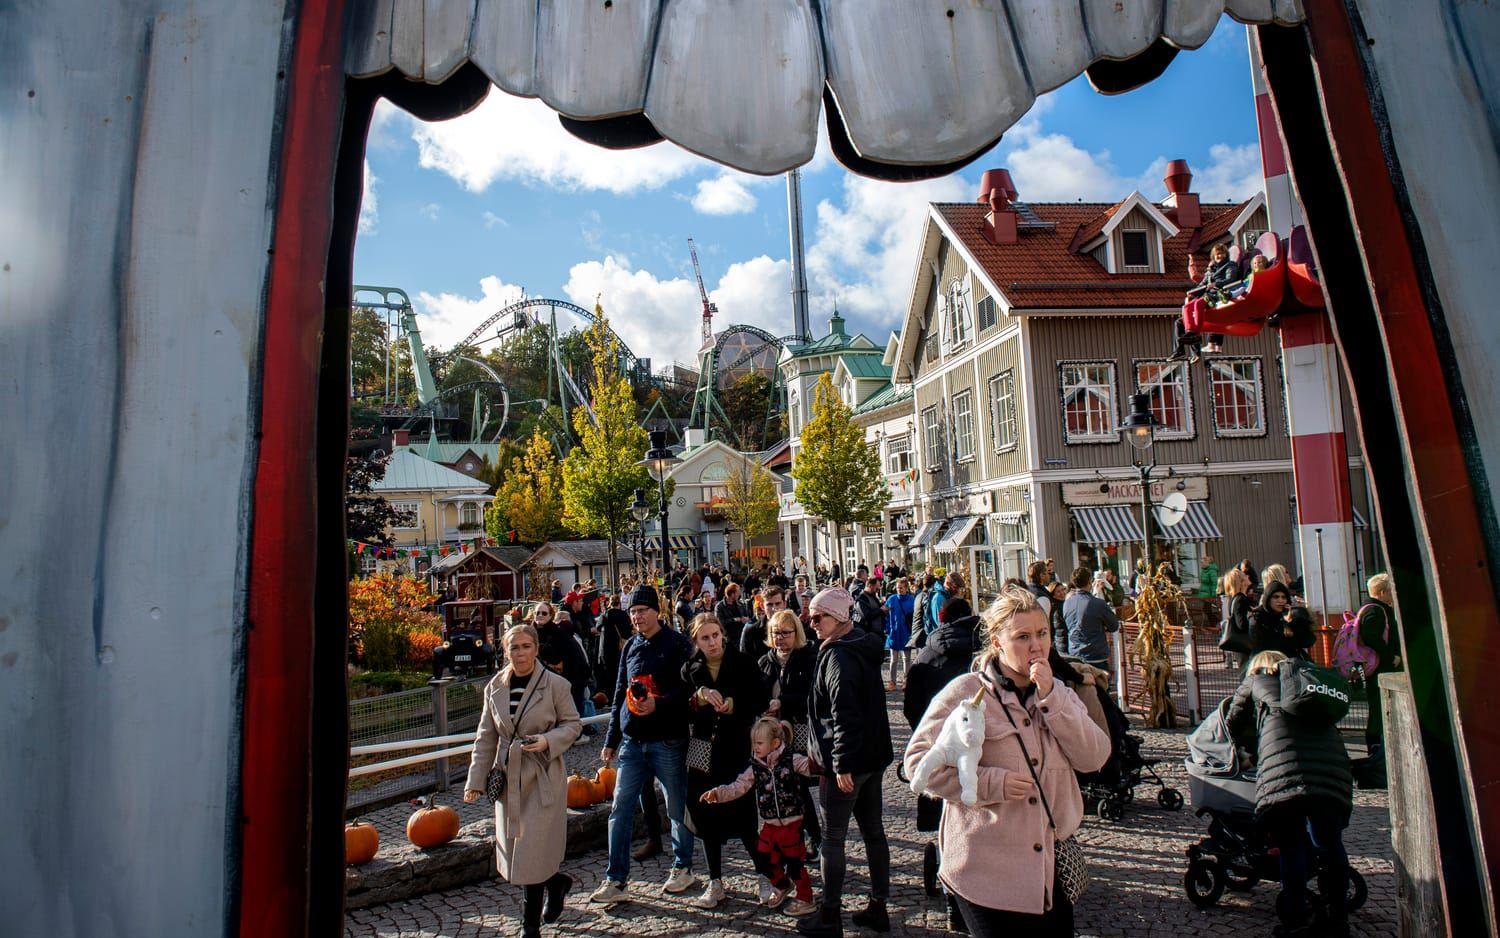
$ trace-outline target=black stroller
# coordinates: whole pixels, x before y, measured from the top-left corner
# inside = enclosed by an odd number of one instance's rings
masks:
[[[1145,758],[1141,752],[1143,738],[1128,732],[1128,719],[1108,693],[1099,692],[1098,697],[1103,708],[1111,739],[1111,757],[1097,772],[1077,774],[1086,810],[1094,813],[1103,821],[1117,821],[1123,819],[1126,806],[1134,801],[1134,789],[1148,777],[1158,788],[1156,799],[1159,806],[1166,810],[1179,811],[1185,802],[1181,791],[1167,785],[1156,771],[1157,760]]]
[[[1216,906],[1226,889],[1249,893],[1263,880],[1280,881],[1279,855],[1255,819],[1256,776],[1253,766],[1244,766],[1224,724],[1230,700],[1226,698],[1188,738],[1189,757],[1184,761],[1189,776],[1190,796],[1195,815],[1208,820],[1208,835],[1186,849],[1189,861],[1182,883],[1190,901],[1200,909]],[[1344,906],[1349,913],[1361,908],[1368,896],[1367,884],[1361,874],[1351,867],[1348,871],[1348,892]],[[1321,857],[1309,874],[1315,880],[1322,863]]]

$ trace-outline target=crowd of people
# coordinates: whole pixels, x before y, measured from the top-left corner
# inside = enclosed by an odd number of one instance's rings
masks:
[[[891,870],[883,795],[886,770],[898,759],[887,718],[888,694],[896,692],[913,735],[901,760],[908,775],[943,739],[946,721],[965,705],[982,710],[985,729],[971,791],[953,763],[932,772],[917,806],[917,829],[938,836],[925,848],[948,900],[950,928],[971,934],[1072,935],[1072,901],[1067,873],[1084,807],[1076,773],[1097,771],[1111,755],[1112,739],[1101,703],[1112,687],[1109,633],[1118,631],[1126,589],[1111,572],[1078,567],[1061,583],[1051,562],[1039,559],[977,614],[961,573],[912,575],[895,563],[807,572],[677,567],[666,575],[624,580],[610,593],[588,582],[512,612],[501,640],[507,664],[489,686],[464,798],[495,801],[497,865],[503,878],[522,887],[523,934],[533,935],[558,916],[573,882],[560,871],[566,829],[563,754],[585,728],[581,718],[604,712],[602,759],[618,771],[608,822],[608,866],[588,902],[605,908],[632,899],[631,864],[671,848],[671,865],[661,889],[709,910],[725,902],[724,849],[743,850],[759,879],[759,903],[794,916],[801,935],[834,936],[844,933],[849,827],[857,827],[868,866],[869,893],[846,918],[855,926],[888,932]],[[1285,713],[1273,720],[1270,687],[1280,660],[1308,656],[1314,632],[1284,569],[1272,564],[1260,577],[1244,562],[1222,576],[1225,636],[1243,634],[1244,681],[1231,714],[1236,737],[1265,760],[1329,766],[1327,733],[1300,734]],[[1318,797],[1294,800],[1270,791],[1263,808],[1279,839],[1342,857],[1337,835],[1348,822],[1348,765],[1319,780]],[[1370,640],[1386,670],[1401,667],[1388,576],[1371,579]],[[1295,903],[1303,901],[1308,852],[1295,845],[1282,852]],[[707,881],[692,872],[700,840]],[[632,849],[637,815],[645,826],[645,839]]]

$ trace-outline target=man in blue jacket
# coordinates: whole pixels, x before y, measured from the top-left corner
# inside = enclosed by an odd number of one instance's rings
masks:
[[[1109,603],[1089,592],[1093,574],[1088,567],[1080,566],[1074,570],[1070,579],[1071,588],[1062,605],[1062,617],[1066,630],[1067,642],[1064,653],[1106,671],[1111,671],[1111,652],[1106,632],[1119,632],[1120,622]]]
[[[621,651],[609,729],[601,756],[606,764],[618,759],[617,784],[608,825],[609,860],[605,880],[590,897],[590,901],[608,906],[626,900],[634,817],[641,791],[654,775],[665,789],[675,863],[662,889],[673,894],[685,892],[697,883],[690,871],[695,839],[685,825],[686,771],[685,760],[688,731],[687,689],[681,674],[693,648],[682,634],[660,625],[658,594],[650,584],[638,585],[628,600],[630,618],[636,632]]]

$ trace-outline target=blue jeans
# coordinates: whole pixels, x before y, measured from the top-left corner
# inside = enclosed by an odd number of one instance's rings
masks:
[[[694,846],[693,834],[685,827],[684,814],[686,793],[685,740],[642,742],[625,737],[617,753],[617,782],[608,825],[609,860],[606,877],[615,883],[627,883],[629,874],[634,818],[642,788],[654,777],[662,783],[666,796],[675,868],[690,869]]]

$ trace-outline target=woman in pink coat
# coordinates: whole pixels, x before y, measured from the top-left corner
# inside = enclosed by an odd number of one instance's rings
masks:
[[[1078,830],[1084,811],[1075,772],[1096,771],[1110,754],[1110,738],[1091,720],[1081,700],[1061,680],[1055,680],[1048,664],[1050,633],[1048,618],[1030,591],[1008,587],[981,617],[984,640],[973,672],[954,679],[933,699],[911,737],[904,760],[908,777],[915,774],[919,760],[935,745],[949,712],[984,688],[984,742],[978,770],[977,799],[973,806],[962,803],[957,771],[948,765],[933,773],[927,791],[945,802],[938,838],[941,861],[939,878],[957,902],[972,936],[1073,936],[1073,909],[1060,889],[1054,888],[1054,845]]]

